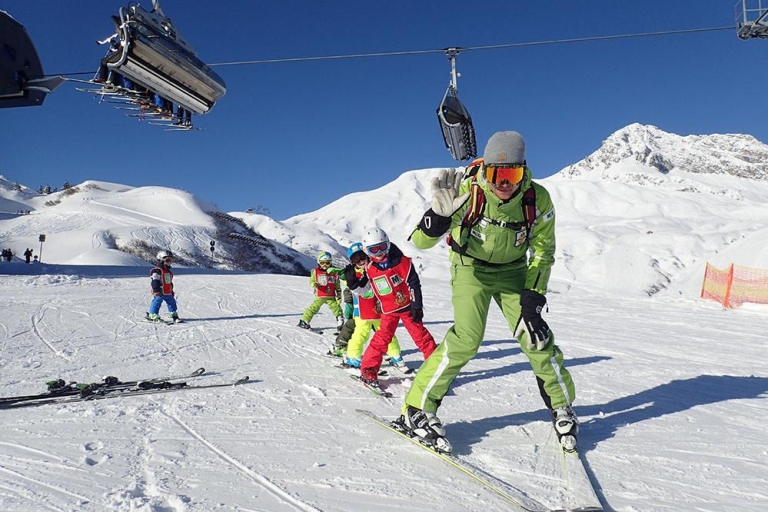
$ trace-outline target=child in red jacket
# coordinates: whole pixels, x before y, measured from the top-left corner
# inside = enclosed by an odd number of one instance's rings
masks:
[[[370,385],[378,386],[378,373],[382,363],[383,357],[400,321],[401,321],[425,359],[437,348],[433,337],[423,324],[423,307],[420,280],[410,258],[404,255],[396,245],[391,244],[386,233],[379,228],[373,228],[368,230],[363,238],[363,247],[370,260],[366,268],[366,274],[361,278],[354,275],[354,268],[346,270],[347,284],[354,293],[363,293],[370,288],[379,300],[382,312],[380,328],[374,335],[363,355],[361,366],[361,380]]]

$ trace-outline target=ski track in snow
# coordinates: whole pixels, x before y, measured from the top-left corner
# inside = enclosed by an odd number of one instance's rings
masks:
[[[313,507],[288,493],[272,482],[265,476],[249,468],[206,439],[198,432],[175,415],[166,411],[161,412],[175,422],[185,431],[217,456],[222,460],[233,467],[259,486],[265,489],[281,501],[285,503],[293,506],[298,510],[309,512],[317,512],[320,510]]]
[[[40,326],[44,326],[43,319],[46,313],[51,308],[45,307],[41,307],[31,315],[31,321],[32,331],[37,339],[41,342],[55,355],[72,363],[72,359],[66,355],[63,351],[59,350],[52,345],[41,332]]]
[[[32,483],[39,487],[75,499],[81,502],[88,502],[89,498],[85,496],[73,493],[61,487],[42,480],[32,478],[20,472],[12,470],[4,466],[0,465],[0,472],[10,475],[16,479]],[[28,491],[21,486],[12,488],[6,484],[3,487],[23,495],[28,500],[34,502],[38,505],[44,506],[50,510],[66,510],[66,508],[59,508],[43,502],[41,497],[39,497],[37,492],[32,491]]]

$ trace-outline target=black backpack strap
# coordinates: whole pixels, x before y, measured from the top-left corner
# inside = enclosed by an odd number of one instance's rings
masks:
[[[527,225],[528,237],[530,237],[532,227],[536,220],[536,198],[534,186],[532,185],[524,191],[521,204],[526,225]]]

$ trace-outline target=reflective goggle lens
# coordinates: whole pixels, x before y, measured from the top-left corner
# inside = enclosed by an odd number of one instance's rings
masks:
[[[375,255],[380,253],[387,252],[389,244],[386,242],[381,242],[381,243],[367,247],[367,252],[370,254]]]
[[[485,165],[485,174],[486,180],[490,183],[497,185],[506,180],[513,185],[519,183],[523,179],[525,167],[522,165],[515,165],[504,164],[500,165]]]
[[[331,262],[329,261],[322,261],[318,264],[322,267],[329,267],[331,264]]]
[[[354,265],[359,265],[364,264],[367,258],[365,256],[361,255],[354,257],[351,260]]]

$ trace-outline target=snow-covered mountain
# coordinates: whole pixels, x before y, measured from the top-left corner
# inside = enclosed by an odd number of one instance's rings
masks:
[[[649,174],[651,178],[658,174],[665,175],[676,170],[682,170],[689,173],[718,175],[725,174],[755,180],[768,180],[768,147],[750,135],[738,134],[693,135],[682,136],[665,132],[654,126],[634,123],[614,133],[604,141],[600,148],[583,160],[562,170],[562,174],[568,176],[580,176],[597,173],[603,178],[615,177],[609,170],[619,163],[637,162],[644,168],[658,172]]]
[[[609,293],[641,295],[664,293],[697,297],[706,261],[722,267],[731,263],[768,269],[768,252],[763,241],[768,231],[768,209],[762,207],[768,199],[768,146],[747,135],[682,136],[666,133],[656,127],[633,124],[613,133],[592,155],[541,181],[551,193],[558,213],[558,260],[553,272],[553,292],[576,283]],[[169,247],[194,265],[260,270],[242,264],[252,259],[269,262],[268,272],[303,273],[294,266],[310,267],[318,251],[329,250],[339,264],[346,261],[346,246],[359,239],[368,226],[379,226],[415,260],[424,277],[444,277],[448,266],[445,243],[427,252],[416,249],[407,240],[430,201],[429,183],[436,169],[412,170],[378,189],[350,194],[316,211],[280,221],[258,214],[235,212],[225,213],[186,192],[158,187],[136,188],[90,181],[68,190],[42,196],[24,188],[14,191],[9,181],[0,182],[0,210],[5,211],[0,246],[12,246],[17,253],[36,244],[38,233],[49,233],[46,261],[56,263],[93,263],[105,249],[129,250],[144,242],[153,247]],[[239,229],[252,245],[238,248],[230,246],[232,232]],[[209,240],[216,240],[218,261],[209,259]],[[273,247],[266,253],[260,252],[259,239]],[[32,211],[29,216],[13,213],[26,208]],[[66,245],[58,234],[66,233]]]
[[[40,393],[51,379],[97,383],[107,374],[125,380],[184,374],[204,365],[207,374],[187,381],[193,386],[222,385],[249,374],[250,384],[4,410],[0,450],[0,511],[156,512],[265,511],[417,511],[464,512],[519,509],[498,494],[355,413],[360,408],[394,420],[412,380],[393,369],[381,381],[394,398],[376,397],[347,376],[325,352],[334,338],[294,327],[313,295],[304,276],[224,271],[235,266],[228,240],[252,240],[251,250],[273,246],[277,258],[312,260],[317,250],[333,250],[339,257],[366,225],[378,224],[421,263],[426,325],[439,341],[453,325],[445,249],[417,252],[406,239],[428,202],[431,169],[409,172],[379,189],[347,196],[320,210],[281,222],[259,215],[220,212],[202,200],[178,190],[86,182],[73,191],[41,195],[7,180],[0,182],[0,248],[38,247],[37,233],[48,233],[42,264],[0,263],[0,278],[0,386],[3,397]],[[763,511],[768,500],[768,443],[764,432],[768,376],[763,362],[766,307],[747,303],[734,311],[698,298],[704,261],[768,268],[764,246],[766,181],[720,173],[704,174],[676,166],[664,174],[631,156],[601,170],[558,174],[543,180],[558,208],[558,255],[545,314],[577,385],[575,408],[580,419],[579,452],[604,511]],[[536,510],[575,510],[583,503],[565,472],[551,424],[529,364],[498,308],[491,308],[482,347],[455,380],[439,411],[457,459],[476,468],[499,488],[537,503]],[[142,263],[119,249],[131,241],[168,246],[197,265],[217,266],[220,270],[181,268],[174,279],[183,324],[148,324],[143,317],[151,299],[146,268],[124,266]],[[422,358],[402,327],[398,332],[406,364],[416,369]],[[324,309],[311,321],[316,328],[336,325],[331,311]],[[208,243],[216,236],[215,257],[207,262]]]
[[[215,206],[184,191],[162,187],[134,187],[99,181],[89,181],[45,194],[34,192],[24,186],[0,176],[0,222],[2,226],[0,245],[11,249],[19,258],[27,247],[41,254],[43,262],[72,265],[126,265],[145,266],[160,249],[171,249],[180,265],[231,270],[242,269],[270,273],[303,274],[311,260],[285,246],[265,239],[249,229],[238,219],[219,211]],[[44,246],[39,243],[39,236],[45,234]],[[210,250],[212,240],[215,244],[214,251]]]

